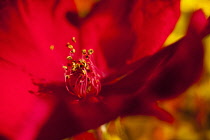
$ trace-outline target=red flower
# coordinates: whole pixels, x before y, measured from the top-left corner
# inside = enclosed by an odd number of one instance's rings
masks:
[[[89,15],[84,18],[77,17],[75,6],[73,2],[62,1],[38,0],[35,1],[29,0],[0,1],[0,39],[0,73],[1,77],[0,110],[0,134],[4,137],[9,139],[26,140],[36,139],[40,140],[45,139],[55,140],[71,136],[86,130],[97,127],[119,116],[132,115],[151,115],[156,116],[162,120],[171,121],[171,116],[166,112],[157,106],[156,101],[171,98],[180,94],[198,79],[202,71],[203,61],[203,47],[201,41],[203,37],[209,33],[209,25],[202,12],[198,11],[194,14],[186,36],[177,42],[167,47],[160,50],[163,43],[172,30],[179,16],[179,1],[175,0],[168,1],[158,0],[102,0],[94,6]],[[65,59],[68,54],[65,44],[73,36],[77,37],[77,43],[73,46],[78,51],[85,49],[94,49],[94,54],[95,64],[102,73],[103,78],[101,80],[102,89],[97,96],[89,98],[81,99],[77,102],[73,101],[76,99],[66,90],[63,74],[63,69],[60,67],[66,63]],[[49,45],[55,45],[55,50],[50,50]],[[72,86],[71,81],[69,86]]]

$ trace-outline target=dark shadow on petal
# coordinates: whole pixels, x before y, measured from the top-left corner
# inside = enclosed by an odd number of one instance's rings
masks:
[[[4,57],[0,57],[0,64],[3,63],[8,64],[14,66],[18,66],[16,64],[3,58]]]
[[[55,0],[55,1],[52,7],[52,15],[55,15],[55,12],[59,4],[60,4],[60,0]]]
[[[105,87],[118,91],[115,94],[129,93],[131,94],[135,92],[139,94],[139,97],[143,96],[147,96],[154,100],[161,99],[165,99],[174,97],[180,94],[186,90],[191,85],[198,80],[201,75],[203,68],[203,58],[204,52],[202,42],[201,43],[202,37],[201,32],[205,24],[196,24],[197,20],[204,16],[199,15],[194,17],[197,18],[192,20],[187,34],[184,38],[173,44],[161,50],[157,53],[153,55],[140,60],[133,64],[127,66],[127,67],[124,71],[124,77],[120,78],[120,77],[113,76],[111,81],[116,81]],[[123,74],[123,70],[119,70],[119,73]]]
[[[9,140],[9,139],[2,135],[0,135],[0,140]]]
[[[0,10],[5,7],[8,3],[8,0],[1,0],[0,3]]]
[[[100,0],[99,2],[95,3],[89,14],[84,18],[86,19],[91,18],[91,17],[100,13],[109,12],[118,20],[120,19],[123,23],[123,20],[125,23],[125,17],[128,17],[133,8],[135,3],[136,3],[137,0],[114,0],[116,1],[110,0]]]
[[[204,56],[203,47],[201,41],[198,36],[195,35],[194,38],[188,38],[184,39],[182,44],[180,44],[180,48],[178,49],[176,54],[173,58],[169,60],[164,69],[160,71],[156,78],[152,80],[148,86],[148,88],[149,88],[147,92],[151,92],[155,94],[156,98],[160,99],[164,99],[174,97],[180,94],[186,90],[189,86],[198,80],[201,75],[203,67],[203,54]],[[186,50],[183,48],[191,46],[191,50]],[[192,40],[193,44],[191,42]]]
[[[165,48],[158,53],[152,56],[145,57],[142,59],[136,62],[126,66],[124,69],[119,69],[118,74],[114,74],[103,81],[102,82],[112,81],[109,83],[103,88],[109,89],[110,88],[114,90],[118,90],[119,91],[115,93],[119,93],[121,94],[126,93],[134,93],[144,86],[151,76],[151,75],[155,75],[156,71],[160,68],[164,66],[164,62],[165,63],[173,56],[177,49],[176,46],[178,46],[179,42],[178,42],[173,45],[169,47]],[[111,83],[114,82],[114,84]],[[121,76],[124,75],[123,77]]]
[[[38,96],[46,96],[44,95],[56,96],[56,98],[61,99],[63,99],[68,98],[74,100],[78,98],[76,97],[75,97],[68,92],[66,88],[65,82],[48,82],[44,79],[42,79],[34,78],[34,77],[30,75],[33,78],[31,79],[33,84],[38,87],[38,90],[37,91],[31,90],[29,90],[29,93],[34,94]]]
[[[76,12],[67,12],[66,15],[66,19],[74,26],[78,28],[79,28],[81,24],[81,20],[79,16]]]
[[[76,119],[72,117],[69,113],[69,111],[65,102],[60,102],[56,108],[55,108],[53,113],[50,118],[46,123],[39,133],[39,134],[36,140],[60,140],[69,136],[70,135],[74,134],[81,131],[77,128],[78,124],[76,124],[77,122],[78,121],[73,119]]]
[[[127,60],[132,58],[132,55],[136,41],[136,36],[135,32],[132,27],[132,23],[130,21],[130,15],[134,5],[135,0],[118,0],[114,1],[110,0],[102,0],[95,4],[89,14],[85,17],[80,20],[80,24],[81,28],[80,33],[82,41],[80,45],[84,48],[87,47],[92,47],[96,50],[97,49],[102,53],[100,53],[106,61],[108,65],[108,67],[113,69],[117,69],[125,64]],[[99,64],[100,66],[100,61]]]

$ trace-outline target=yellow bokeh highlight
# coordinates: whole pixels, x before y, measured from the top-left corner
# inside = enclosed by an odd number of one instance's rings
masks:
[[[206,16],[210,16],[210,0],[181,0],[181,12],[182,12],[177,24],[174,30],[170,36],[167,39],[165,43],[165,47],[166,46],[176,41],[185,35],[188,25],[190,17],[190,16],[194,10],[195,11],[199,9],[202,9],[204,12]]]
[[[90,11],[94,3],[98,2],[100,0],[74,0],[78,11],[79,16],[81,17],[85,17]]]
[[[209,8],[210,4],[210,0],[182,0],[181,3],[181,8],[182,12],[188,12],[193,11],[198,9],[202,9],[205,13],[205,14],[209,16],[210,14],[210,6]]]
[[[204,42],[205,46],[205,55],[206,69],[209,73],[208,76],[210,76],[210,36],[209,36],[205,38],[203,42]],[[210,86],[210,80],[209,82],[209,88]]]

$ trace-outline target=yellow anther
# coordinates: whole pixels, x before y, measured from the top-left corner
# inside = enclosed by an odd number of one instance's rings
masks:
[[[86,67],[87,65],[85,60],[84,59],[80,59],[79,62],[80,62],[82,66]]]
[[[86,53],[86,49],[83,49],[82,52],[83,55],[87,54]]]
[[[50,45],[50,50],[54,50],[54,45]]]
[[[68,45],[67,47],[70,49],[74,49],[73,45]]]
[[[70,49],[74,49],[73,44],[72,46],[69,42],[65,45]]]
[[[76,38],[74,37],[72,37],[72,40],[75,44],[76,42]]]
[[[66,60],[67,59],[68,60],[72,60],[73,59],[72,56],[67,56]]]
[[[89,71],[90,69],[90,67],[88,66],[86,66],[86,70]]]
[[[85,63],[85,60],[83,59],[79,59],[80,64],[81,63]]]
[[[62,68],[67,69],[67,66],[62,66]]]
[[[71,53],[75,53],[76,51],[77,50],[73,49],[69,52]]]
[[[79,68],[80,66],[80,64],[78,63],[76,63],[76,68]]]
[[[72,66],[75,66],[77,64],[74,62],[72,62]]]
[[[72,62],[72,71],[76,71],[77,67],[75,62]]]
[[[86,67],[87,67],[87,65],[84,61],[83,66]]]
[[[69,79],[70,77],[70,75],[65,75],[65,77]]]
[[[94,53],[94,50],[93,49],[89,49],[88,52],[89,56],[90,55]]]
[[[72,71],[76,71],[76,67],[72,67]]]
[[[84,70],[82,70],[83,74],[86,74],[86,71]]]

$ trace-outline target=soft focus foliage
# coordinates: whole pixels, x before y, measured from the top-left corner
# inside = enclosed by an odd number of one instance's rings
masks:
[[[119,118],[107,124],[102,126],[96,130],[93,130],[89,132],[96,136],[97,139],[106,140],[209,140],[210,138],[210,105],[209,107],[210,101],[210,38],[208,35],[203,41],[205,45],[205,71],[200,82],[193,86],[184,94],[175,99],[159,104],[172,114],[175,118],[175,122],[171,125],[156,119],[152,117],[137,116],[133,117],[129,117],[121,119]],[[209,9],[210,1],[208,0],[181,0],[181,6],[182,14],[178,23],[173,33],[170,35],[165,43],[165,45],[171,44],[181,38],[186,32],[189,21],[190,16],[192,12],[198,9],[201,9],[205,12],[206,16],[210,16],[210,7]],[[79,136],[85,139],[86,133],[83,133]],[[70,140],[76,140],[74,137]],[[83,0],[76,0],[81,1]]]

